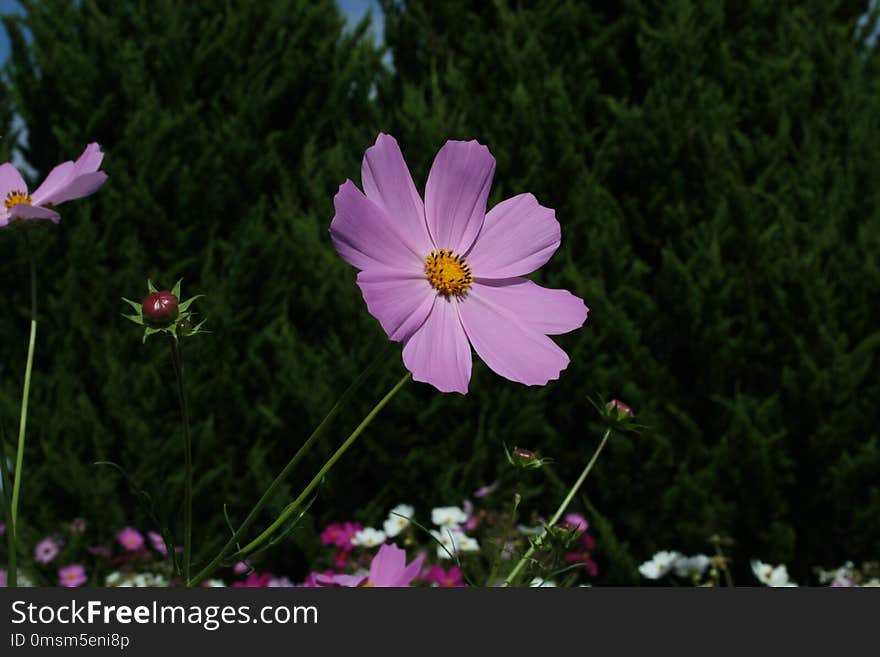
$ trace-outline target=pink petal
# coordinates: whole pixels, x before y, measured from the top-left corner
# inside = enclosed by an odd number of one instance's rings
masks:
[[[348,263],[362,270],[375,267],[396,269],[414,272],[424,272],[425,255],[407,242],[407,237],[401,230],[399,222],[391,218],[356,187],[352,181],[348,180],[340,186],[334,200],[336,213],[331,223],[330,232],[336,250]]]
[[[67,161],[53,168],[43,182],[32,195],[32,201],[34,205],[41,205],[49,203],[55,203],[52,199],[52,195],[68,182],[74,170],[74,161]]]
[[[56,205],[71,200],[88,196],[96,192],[104,183],[107,179],[107,174],[99,171],[72,177],[62,184],[47,198],[41,201],[41,203],[49,203]]]
[[[26,204],[19,204],[10,208],[8,216],[10,220],[15,218],[32,219],[47,219],[57,223],[60,221],[60,215],[56,212],[50,209],[38,206]]]
[[[507,278],[531,273],[547,262],[559,246],[561,239],[561,230],[553,210],[540,205],[532,194],[525,193],[503,201],[491,209],[486,216],[482,229],[466,258],[476,277],[489,278]]]
[[[418,576],[425,558],[424,553],[415,558],[412,563],[399,573],[397,580],[396,586],[403,587],[409,587],[414,579]]]
[[[5,200],[9,192],[17,191],[27,195],[27,186],[19,171],[10,163],[5,163],[0,166],[0,203]]]
[[[380,133],[374,145],[366,150],[362,165],[362,183],[366,196],[396,222],[405,242],[421,253],[423,258],[435,249],[428,233],[423,202],[415,186],[398,144],[394,137]]]
[[[406,551],[392,544],[383,544],[373,559],[370,565],[370,569],[369,582],[375,586],[380,587],[386,587],[395,586],[400,574],[406,568]]]
[[[99,144],[92,141],[84,150],[75,163],[75,175],[79,175],[96,172],[100,166],[105,155],[101,150]]]
[[[433,306],[436,294],[426,279],[424,273],[415,274],[382,268],[372,268],[358,274],[357,281],[369,311],[379,321],[389,338],[394,341],[402,341],[408,338],[421,326]]]
[[[438,296],[431,311],[422,326],[409,338],[404,342],[403,359],[405,366],[412,372],[414,380],[429,383],[442,392],[457,392],[466,394],[471,373],[472,360],[470,346],[458,316],[458,308],[460,304],[457,299]]]
[[[555,335],[569,332],[582,326],[587,319],[588,310],[582,299],[563,289],[554,289],[542,287],[527,279],[521,278],[478,280],[471,285],[477,294],[512,313],[527,328],[546,335]]]
[[[320,573],[315,575],[315,581],[318,585],[323,586],[357,587],[368,578],[364,575],[350,575],[334,574],[330,575]]]
[[[529,385],[544,385],[550,380],[557,379],[561,371],[567,367],[569,360],[568,355],[549,338],[533,328],[513,310],[506,308],[493,292],[495,288],[474,284],[467,298],[460,305],[460,317],[467,335],[477,353],[493,371],[511,380]]]
[[[486,146],[474,141],[447,141],[436,156],[429,174],[425,195],[425,204],[427,224],[434,243],[438,249],[449,249],[457,253],[466,253],[479,233],[485,217],[487,201],[495,168],[495,160]]]

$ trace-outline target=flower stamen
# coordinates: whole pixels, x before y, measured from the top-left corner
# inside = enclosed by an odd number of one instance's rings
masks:
[[[438,251],[434,251],[426,257],[426,265],[425,270],[429,283],[442,295],[448,297],[453,296],[460,297],[466,294],[473,280],[472,272],[464,257],[445,248]]]
[[[8,193],[4,202],[5,207],[8,209],[20,204],[24,204],[31,205],[31,197],[23,192],[15,190]]]

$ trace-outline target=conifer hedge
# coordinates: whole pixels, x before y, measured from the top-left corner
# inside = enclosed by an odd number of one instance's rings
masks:
[[[635,565],[661,547],[704,552],[711,534],[731,536],[739,569],[752,557],[788,564],[796,580],[812,567],[880,556],[880,329],[880,223],[876,180],[880,165],[880,87],[864,2],[529,2],[383,1],[388,60],[364,24],[349,30],[334,2],[181,3],[170,0],[28,0],[24,17],[4,20],[14,46],[0,100],[0,118],[10,133],[13,109],[27,127],[26,157],[39,176],[93,139],[104,145],[109,183],[91,200],[65,209],[62,225],[35,234],[40,265],[41,315],[23,515],[33,533],[78,514],[108,532],[126,523],[178,522],[181,446],[167,345],[147,342],[120,317],[122,296],[141,296],[147,276],[167,287],[183,276],[185,294],[207,294],[198,304],[211,333],[187,343],[185,357],[202,485],[196,491],[197,544],[205,557],[226,532],[222,505],[238,520],[344,389],[385,345],[384,333],[366,311],[351,269],[334,253],[327,233],[335,188],[349,176],[359,184],[360,158],[380,130],[397,136],[420,189],[436,150],[449,138],[476,138],[490,147],[498,162],[491,203],[527,190],[556,211],[563,228],[562,248],[534,279],[583,296],[592,311],[586,328],[558,339],[573,361],[560,380],[538,390],[507,382],[476,362],[468,396],[442,395],[419,383],[408,386],[323,484],[309,514],[286,546],[267,555],[279,569],[301,567],[317,545],[315,530],[324,521],[354,516],[374,523],[401,500],[423,509],[457,502],[480,485],[509,474],[502,445],[536,448],[556,460],[551,471],[528,474],[525,508],[550,511],[593,450],[599,435],[587,397],[598,393],[626,400],[647,430],[610,444],[579,502],[596,526],[604,582],[635,582]],[[0,417],[8,435],[16,421],[28,326],[27,265],[18,239],[1,234]],[[334,423],[334,438],[346,435],[402,370],[397,347],[370,385]],[[333,449],[328,439],[272,507],[277,512]],[[94,461],[118,462],[130,480]]]

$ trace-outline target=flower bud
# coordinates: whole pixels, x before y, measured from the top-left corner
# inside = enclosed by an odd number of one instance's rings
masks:
[[[174,322],[178,315],[178,298],[168,290],[156,292],[148,294],[143,301],[143,316],[146,322],[151,325],[160,327],[167,326]]]
[[[618,400],[614,399],[606,404],[606,411],[609,417],[613,420],[622,420],[632,418],[634,414],[630,407]]]

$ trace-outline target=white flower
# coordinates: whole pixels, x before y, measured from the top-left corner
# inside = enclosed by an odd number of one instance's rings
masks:
[[[790,581],[787,568],[784,564],[776,567],[764,563],[758,560],[752,560],[751,565],[753,573],[764,585],[771,587],[795,587],[798,585]]]
[[[125,574],[118,572],[112,572],[105,577],[105,586],[126,587],[167,587],[168,583],[167,579],[163,575],[156,573],[147,573]]]
[[[557,587],[557,584],[551,581],[544,579],[540,577],[536,577],[531,580],[529,587]]]
[[[375,547],[383,544],[386,539],[386,535],[383,531],[368,527],[355,533],[351,540],[352,544],[356,546],[367,547]]]
[[[287,577],[276,577],[278,578],[273,578],[269,581],[268,586],[270,588],[285,588],[294,586],[293,582]]]
[[[700,554],[689,557],[681,557],[673,563],[673,568],[677,577],[686,578],[697,576],[702,576],[707,569],[711,561],[709,557],[703,554]]]
[[[467,521],[468,517],[466,513],[461,508],[452,506],[454,507],[439,507],[432,510],[432,521],[436,526],[445,527],[456,528]]]
[[[393,508],[390,512],[388,517],[385,521],[383,527],[385,532],[388,537],[395,537],[410,525],[410,520],[414,515],[414,509],[411,505],[401,504]]]
[[[542,526],[531,527],[523,524],[517,524],[517,531],[521,534],[529,536],[541,536],[546,532],[546,528]]]
[[[865,587],[880,587],[880,579],[876,578],[872,578],[872,579],[867,581],[863,584],[860,586]]]
[[[227,586],[223,580],[219,579],[207,579],[203,584],[204,587],[209,588],[214,588],[225,587]]]
[[[477,540],[466,535],[461,530],[450,528],[445,528],[441,530],[431,530],[432,536],[441,544],[437,546],[437,556],[442,559],[448,559],[457,552],[470,552],[479,550],[479,544]]]
[[[651,560],[644,563],[639,566],[639,571],[643,577],[654,580],[659,579],[667,574],[670,570],[675,562],[680,559],[682,555],[676,551],[668,551],[664,550],[656,553]]]

